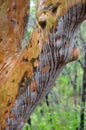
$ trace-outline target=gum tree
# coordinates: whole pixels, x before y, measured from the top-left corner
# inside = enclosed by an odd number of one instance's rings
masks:
[[[48,0],[50,1],[44,0],[38,0],[38,5],[36,14],[37,18],[37,22],[36,27],[33,32],[25,48],[22,51],[22,40],[26,26],[29,12],[29,0],[11,0],[3,1],[1,0],[0,3],[0,124],[1,130],[5,129],[9,130],[13,130],[13,129],[17,130],[22,129],[24,124],[28,119],[31,114],[35,108],[44,96],[51,90],[56,78],[58,77],[60,73],[67,63],[77,59],[80,53],[79,48],[75,47],[74,38],[80,25],[86,18],[86,0]]]

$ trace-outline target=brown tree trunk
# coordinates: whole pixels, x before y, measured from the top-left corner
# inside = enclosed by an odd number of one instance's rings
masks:
[[[7,1],[0,0],[0,130],[3,130],[3,128],[5,124],[6,116],[9,109],[8,106],[10,103],[11,98],[15,92],[13,92],[15,90],[13,89],[12,88],[10,92],[9,90],[11,86],[8,87],[6,84],[6,83],[10,77],[11,72],[13,71],[13,67],[15,66],[16,61],[17,61],[19,56],[21,52],[21,49],[22,45],[21,45],[23,37],[25,31],[25,27],[27,23],[29,12],[29,1],[27,0],[5,0]],[[11,94],[12,91],[12,95]]]
[[[2,63],[4,63],[3,59],[5,59],[7,52],[4,57],[5,58],[2,58],[3,54],[3,46],[0,53],[0,54],[1,64],[0,62],[1,68],[1,72],[0,81],[2,81],[2,84],[0,86],[0,119],[1,129],[6,129],[13,130],[13,129],[17,130],[21,130],[24,124],[29,118],[29,117],[35,108],[41,100],[51,89],[55,81],[55,80],[62,70],[67,63],[76,59],[79,55],[79,49],[75,47],[74,42],[74,37],[80,24],[86,19],[86,1],[84,0],[83,1],[79,0],[73,1],[75,0],[70,0],[70,2],[67,0],[59,0],[53,1],[50,3],[46,0],[40,1],[42,0],[38,0],[37,22],[37,26],[32,35],[28,44],[21,54],[20,54],[18,49],[18,57],[16,60],[16,53],[11,53],[16,50],[17,50],[17,47],[13,47],[13,50],[9,50],[9,54],[7,63],[8,67],[6,70],[9,71],[10,65],[10,57],[12,58],[11,60],[12,63],[11,68],[9,73],[6,78],[6,73],[3,67]],[[20,15],[19,19],[22,23],[24,17],[26,13],[27,8],[26,3],[27,5],[27,0],[23,2],[22,0],[23,4],[19,4],[17,1],[13,0],[13,1],[9,0],[10,4],[6,2],[9,7],[12,1],[19,5],[17,6],[22,5],[17,9],[18,14],[16,15]],[[22,27],[24,23],[18,24],[19,28],[21,28],[16,32],[19,39],[16,38],[16,36],[12,35],[18,27],[14,28],[10,37],[13,38],[17,39],[16,44],[20,45],[23,33],[24,28]],[[23,16],[21,16],[21,10],[25,11]],[[4,15],[9,14],[9,18],[12,11],[11,9],[10,14],[6,13],[6,11]],[[12,23],[14,26],[15,20],[13,18]],[[10,32],[10,26],[8,26],[8,32]],[[6,42],[8,46],[9,49],[10,45]],[[9,37],[5,37],[8,39],[5,41],[8,41]],[[5,54],[6,49],[6,47],[4,52]],[[22,31],[18,32],[20,29]],[[9,22],[6,23],[9,24]],[[1,38],[4,39],[4,37]],[[12,4],[15,5],[14,3]],[[20,42],[17,41],[19,40]],[[18,48],[19,50],[19,45]],[[4,79],[5,76],[5,81]]]

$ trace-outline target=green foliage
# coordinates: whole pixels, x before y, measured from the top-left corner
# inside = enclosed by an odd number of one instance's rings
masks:
[[[28,123],[26,123],[23,129],[26,130],[30,130],[30,127]]]
[[[50,108],[47,107],[45,103],[44,103],[42,107],[40,105],[36,110],[34,114],[33,114],[31,118],[32,120],[32,130],[36,129],[39,130],[76,130],[74,129],[78,126],[79,122],[79,113],[80,115],[79,111],[76,111],[77,110],[73,107],[72,109],[71,106],[67,106],[62,102],[64,101],[60,101],[60,103],[58,104],[54,104],[54,108],[53,106],[50,106]],[[41,115],[40,110],[43,109],[43,115]],[[65,99],[64,102],[66,102]],[[77,112],[77,114],[75,113]],[[24,130],[26,130],[25,128]]]
[[[85,32],[86,28],[86,19],[81,26],[81,28],[80,28],[83,35],[82,36],[85,42],[86,40],[86,30]]]

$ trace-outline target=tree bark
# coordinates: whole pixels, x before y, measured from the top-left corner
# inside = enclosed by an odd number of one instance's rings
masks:
[[[3,130],[4,124],[5,126],[6,115],[8,111],[8,104],[10,104],[10,100],[12,95],[11,96],[11,92],[12,90],[12,94],[14,90],[12,88],[10,92],[8,89],[12,86],[7,87],[6,83],[10,77],[11,72],[13,71],[13,67],[15,66],[16,61],[17,61],[19,56],[21,52],[21,48],[23,46],[21,45],[23,37],[25,30],[25,26],[26,26],[29,14],[29,1],[27,0],[4,0],[0,0],[0,130]],[[6,105],[3,105],[4,104]]]
[[[70,2],[66,0],[66,2],[63,0],[59,1],[57,0],[51,3],[50,3],[46,0],[40,1],[42,0],[38,0],[37,22],[37,26],[32,35],[26,47],[19,56],[18,58],[13,65],[11,70],[7,77],[9,77],[7,79],[3,81],[0,87],[0,114],[1,120],[0,118],[1,129],[3,130],[4,128],[8,130],[17,130],[22,129],[24,124],[29,118],[31,114],[34,110],[35,108],[44,96],[51,90],[55,80],[62,70],[67,63],[76,59],[79,55],[79,49],[75,47],[74,42],[74,38],[78,28],[82,22],[86,19],[86,1],[76,0],[77,1],[71,0]],[[21,6],[21,10],[27,4]],[[18,15],[19,13],[20,15],[20,9],[19,11]],[[10,54],[12,53],[10,50]],[[20,28],[24,25],[20,25],[22,26]]]

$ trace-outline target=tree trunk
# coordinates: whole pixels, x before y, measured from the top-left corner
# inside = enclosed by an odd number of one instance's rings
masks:
[[[8,85],[6,85],[11,75],[10,75],[13,70],[13,68],[15,65],[21,52],[21,49],[22,45],[21,45],[23,37],[25,31],[25,27],[27,23],[29,12],[29,1],[27,0],[4,0],[0,0],[0,130],[3,130],[4,124],[5,126],[5,121],[7,117],[7,114],[9,110],[9,103],[10,105],[12,98],[14,92],[15,94],[14,86],[13,89],[12,87],[10,92],[10,87],[12,86],[12,85],[8,87]]]
[[[80,121],[80,126],[76,129],[81,130],[85,130],[85,125],[84,127],[85,121],[85,109],[86,95],[86,43],[84,42],[83,42],[84,50],[85,51],[84,58],[84,64],[82,68],[83,70],[83,78],[82,91],[82,97],[81,102],[82,100],[81,105]],[[82,37],[82,41],[84,41],[83,39]]]
[[[79,0],[73,1],[75,0],[70,0],[70,2],[67,0],[56,0],[49,3],[49,1],[45,0],[38,0],[37,21],[37,26],[35,30],[33,32],[27,46],[26,47],[20,54],[18,49],[18,58],[14,58],[16,57],[16,53],[17,47],[13,47],[13,50],[9,49],[9,57],[6,52],[6,48],[8,48],[11,46],[7,42],[9,39],[11,37],[16,39],[15,43],[15,46],[18,42],[20,45],[24,29],[23,24],[25,23],[22,23],[24,19],[23,19],[27,11],[25,10],[27,10],[26,3],[27,5],[27,0],[23,2],[19,2],[24,4],[19,4],[17,1],[13,0],[14,1],[9,0],[9,2],[5,2],[8,6],[12,6],[11,4],[15,5],[14,3],[18,4],[18,10],[17,11],[19,16],[11,21],[13,25],[15,23],[15,19],[20,18],[18,19],[22,22],[18,22],[18,27],[14,28],[11,35],[11,33],[10,26],[8,26],[8,27],[7,31],[10,32],[10,37],[8,37],[6,37],[6,44],[9,46],[5,48],[5,52],[4,50],[5,55],[2,54],[3,50],[3,46],[0,53],[0,57],[1,61],[0,64],[1,68],[0,73],[1,71],[0,81],[2,81],[0,87],[0,117],[1,130],[5,129],[10,130],[20,130],[22,129],[24,124],[29,118],[31,114],[34,110],[35,108],[44,96],[51,90],[55,80],[62,70],[67,63],[76,59],[79,55],[79,49],[75,47],[74,40],[74,38],[78,28],[82,22],[86,19],[86,0]],[[6,54],[8,59],[7,63],[7,67],[6,71],[5,71],[3,67],[4,63],[3,59],[6,59]],[[10,17],[11,12],[12,14],[13,8],[10,13],[3,11],[1,11],[5,13],[5,18],[7,13],[8,15],[9,13],[9,19]],[[15,29],[16,30],[17,36],[12,35],[13,34],[15,33]],[[9,72],[6,77],[6,72],[10,70],[10,72]],[[7,21],[7,25],[11,24]],[[10,66],[10,62],[12,62],[11,67]],[[4,36],[2,36],[2,39],[4,39]],[[18,36],[19,39],[15,38]],[[12,45],[14,42],[11,41]],[[24,11],[24,16],[22,12]],[[19,29],[17,32],[16,28],[17,29]],[[3,4],[1,4],[2,8]],[[4,58],[1,57],[4,56]],[[20,42],[17,41],[19,40]],[[11,60],[9,59],[12,58]],[[19,49],[19,45],[18,48]]]
[[[83,80],[82,93],[82,97],[81,108],[80,121],[80,125],[78,129],[79,130],[85,130],[84,126],[85,118],[85,108],[86,94],[86,52],[85,55],[85,64],[84,71]]]

